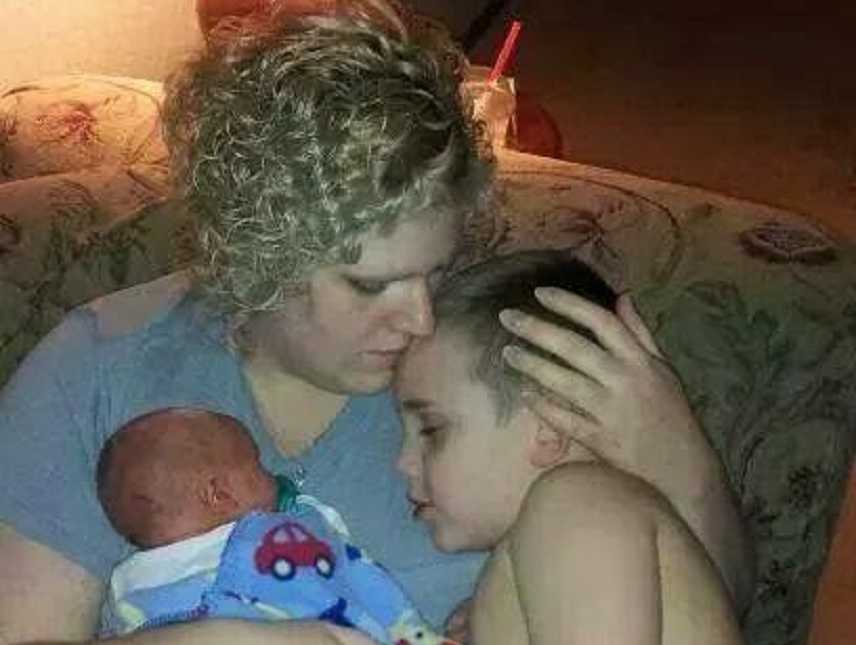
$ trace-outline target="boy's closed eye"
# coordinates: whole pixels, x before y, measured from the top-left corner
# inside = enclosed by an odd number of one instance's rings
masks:
[[[422,438],[429,439],[435,438],[444,428],[442,426],[434,425],[432,426],[424,426],[419,430],[419,434]]]
[[[437,447],[443,439],[448,428],[448,424],[445,420],[433,419],[428,420],[423,420],[420,425],[418,432],[421,441],[429,447]]]

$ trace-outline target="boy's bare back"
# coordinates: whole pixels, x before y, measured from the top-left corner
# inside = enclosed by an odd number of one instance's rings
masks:
[[[494,551],[480,579],[470,616],[473,645],[600,645],[605,644],[638,645],[729,645],[743,642],[728,593],[702,545],[678,517],[666,499],[644,482],[617,470],[596,464],[576,463],[556,467],[532,486],[514,527]]]

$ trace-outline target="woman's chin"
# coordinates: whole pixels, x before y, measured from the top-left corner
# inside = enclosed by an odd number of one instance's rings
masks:
[[[434,525],[431,529],[432,540],[436,549],[441,552],[446,553],[455,553],[467,551],[480,551],[485,549],[473,541],[458,533],[447,528]]]
[[[348,394],[365,395],[370,395],[378,393],[389,388],[392,382],[394,374],[393,370],[389,369],[375,369],[371,370],[361,370],[345,376],[347,377],[341,379],[342,382],[338,390]]]
[[[433,540],[434,545],[437,550],[443,553],[453,553],[457,551],[454,545],[450,545],[445,542],[434,537]]]

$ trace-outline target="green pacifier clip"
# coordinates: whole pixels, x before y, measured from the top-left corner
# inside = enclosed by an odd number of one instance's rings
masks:
[[[277,510],[281,512],[288,511],[292,509],[299,494],[299,490],[296,484],[288,477],[284,475],[276,475],[275,478],[277,485]]]

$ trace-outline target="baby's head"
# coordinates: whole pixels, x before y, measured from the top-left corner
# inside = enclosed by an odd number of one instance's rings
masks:
[[[139,548],[154,548],[204,533],[220,525],[234,520],[252,510],[274,510],[276,503],[276,485],[273,476],[261,467],[257,447],[243,426],[233,418],[208,411],[171,408],[153,412],[132,420],[117,431],[103,446],[97,469],[97,492],[104,511],[117,532]]]
[[[547,469],[568,461],[592,459],[589,452],[542,422],[522,404],[521,389],[536,386],[505,364],[501,350],[507,345],[527,346],[525,342],[510,334],[499,322],[499,312],[507,308],[518,309],[577,332],[593,340],[591,332],[549,312],[534,298],[534,288],[551,286],[568,290],[612,311],[617,294],[585,264],[557,251],[530,251],[498,257],[472,267],[450,279],[435,297],[436,334],[411,346],[395,381],[405,423],[405,440],[398,466],[408,478],[416,515],[428,523],[438,548],[450,551],[492,548],[513,524],[530,485]]]

